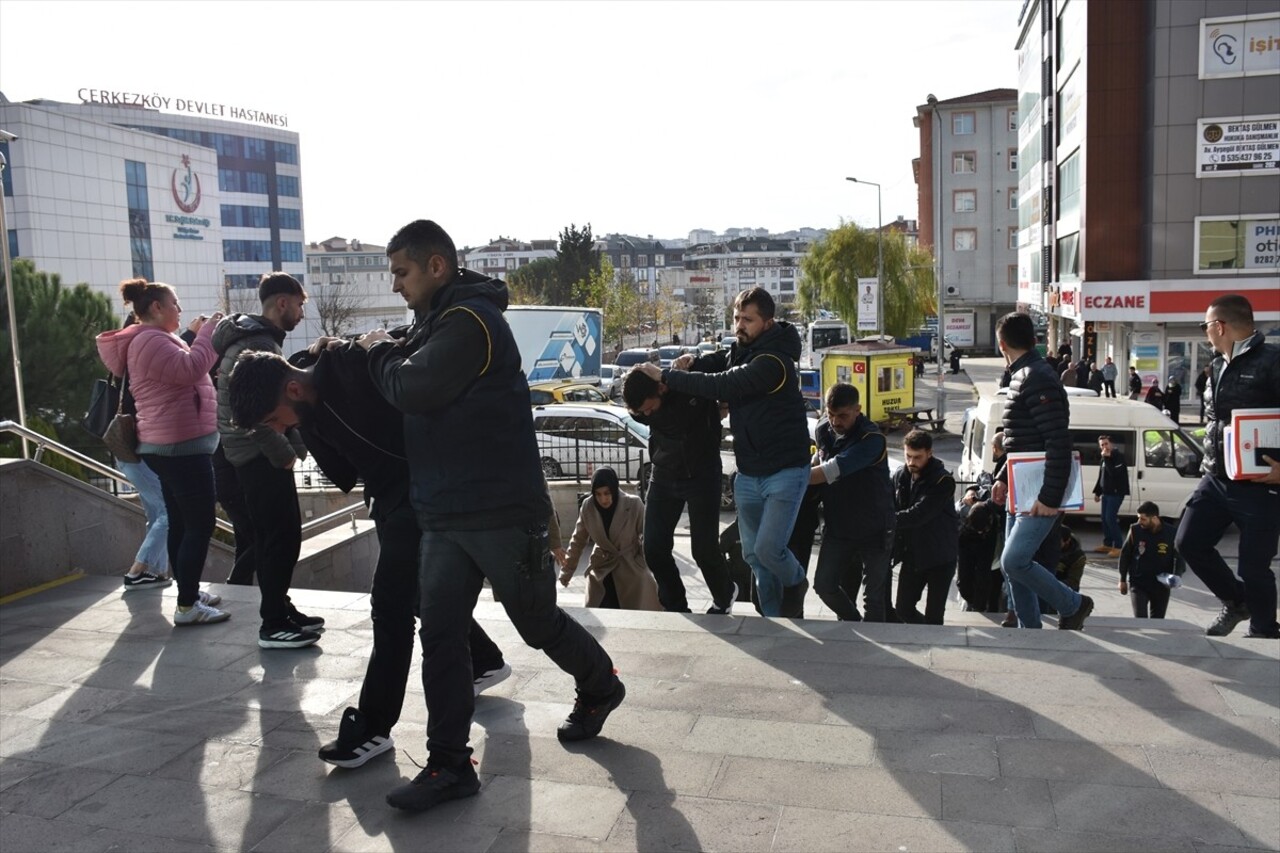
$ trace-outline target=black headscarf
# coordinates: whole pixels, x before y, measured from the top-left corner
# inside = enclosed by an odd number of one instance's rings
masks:
[[[619,480],[615,471],[608,467],[601,467],[595,471],[591,482],[592,497],[595,501],[595,491],[602,487],[606,487],[610,490],[613,499],[611,506],[607,509],[601,507],[597,501],[596,506],[601,518],[604,531],[608,534],[611,522],[619,503]]]

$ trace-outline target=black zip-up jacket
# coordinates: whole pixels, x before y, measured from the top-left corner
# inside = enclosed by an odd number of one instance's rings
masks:
[[[1130,494],[1129,474],[1126,460],[1122,451],[1113,445],[1110,457],[1101,457],[1098,478],[1093,491],[1094,496],[1126,496]]]
[[[721,470],[719,450],[721,431],[719,407],[716,401],[669,390],[662,396],[660,408],[650,417],[632,413],[635,420],[650,426],[649,453],[653,467],[652,478],[659,481],[686,480],[697,477],[719,477]]]
[[[1280,345],[1266,343],[1262,333],[1255,333],[1247,342],[1241,352],[1228,361],[1219,355],[1212,362],[1209,381],[1205,396],[1206,433],[1202,471],[1220,478],[1226,478],[1225,462],[1223,455],[1223,427],[1230,425],[1234,409],[1280,407]]]
[[[889,471],[886,439],[873,421],[860,413],[846,435],[837,435],[825,417],[817,426],[817,455],[828,481],[822,488],[825,523],[824,535],[846,540],[861,541],[879,540],[883,546],[889,542],[895,523],[894,493]]]
[[[410,496],[421,526],[426,530],[484,530],[545,524],[552,511],[539,459],[527,380],[521,369],[521,357],[510,328],[502,315],[509,301],[505,283],[467,270],[461,270],[434,295],[430,309],[418,320],[406,342],[382,341],[368,351],[370,377],[381,394],[404,415],[405,445],[410,467]]]
[[[1038,499],[1046,507],[1056,508],[1061,506],[1070,475],[1071,457],[1071,441],[1069,429],[1069,397],[1039,353],[1033,350],[1024,354],[1010,366],[1011,379],[1002,418],[1005,453],[1022,452],[1044,452],[1046,456],[1045,475]],[[1007,483],[1007,468],[1002,463],[996,479]]]
[[[1185,565],[1175,546],[1177,529],[1174,525],[1162,523],[1160,530],[1154,533],[1143,529],[1139,524],[1132,524],[1121,551],[1118,568],[1121,581],[1126,581],[1140,589],[1149,590],[1163,585],[1156,579],[1159,574],[1166,573],[1181,575],[1185,570]]]
[[[800,388],[797,363],[801,352],[800,336],[793,324],[778,320],[753,343],[745,347],[735,344],[728,350],[708,354],[697,359],[689,372],[668,369],[663,371],[663,380],[671,390],[728,403],[736,463],[739,471],[750,476],[767,476],[788,468],[809,466],[811,449],[805,403]]]
[[[318,404],[304,413],[300,420],[299,430],[314,460],[327,477],[344,492],[350,492],[361,478],[364,482],[364,496],[374,518],[378,519],[408,498],[410,477],[404,443],[403,414],[388,402],[369,381],[367,354],[355,343],[349,342],[336,349],[322,351],[318,357],[303,349],[288,359],[296,367],[310,370],[319,398]],[[403,328],[390,334],[402,338],[408,328]]]
[[[955,484],[953,476],[946,469],[941,459],[933,456],[916,479],[905,466],[894,473],[893,482],[896,507],[895,557],[907,566],[923,570],[955,563],[958,551],[958,521],[955,506]]]

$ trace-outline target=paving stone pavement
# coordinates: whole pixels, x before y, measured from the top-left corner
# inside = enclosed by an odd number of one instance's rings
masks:
[[[0,606],[0,850],[151,851],[658,851],[1100,851],[1149,850],[1215,853],[1280,849],[1280,642],[1204,638],[1208,606],[1192,594],[1163,624],[1126,619],[1120,596],[1105,599],[1083,633],[1001,630],[987,616],[950,612],[943,627],[569,609],[609,649],[628,686],[628,697],[596,741],[566,746],[555,740],[554,728],[571,708],[572,684],[541,653],[523,646],[498,605],[482,599],[476,615],[507,654],[515,674],[479,699],[472,735],[483,786],[479,795],[420,815],[399,814],[384,804],[386,791],[415,775],[422,761],[425,714],[416,662],[394,751],[353,772],[334,769],[316,760],[317,746],[334,736],[343,707],[356,701],[371,639],[367,595],[294,590],[295,602],[329,622],[320,646],[303,650],[258,650],[255,589],[217,586],[234,618],[226,624],[173,630],[174,590],[122,593],[116,578],[88,577]],[[1092,565],[1085,584],[1105,593],[1114,569]],[[566,606],[580,602],[580,585],[560,593]],[[693,570],[684,562],[692,599],[700,594]]]

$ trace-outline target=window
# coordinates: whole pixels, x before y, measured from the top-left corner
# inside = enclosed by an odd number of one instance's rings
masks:
[[[15,258],[20,257],[18,239],[18,234],[16,229],[8,229],[8,237],[10,257]]]
[[[214,134],[213,140],[215,149],[219,155],[224,156],[237,157],[241,157],[241,139],[237,136],[226,134]]]
[[[1008,249],[1015,250],[1018,248],[1018,229],[1010,227],[1008,235]]]
[[[1101,461],[1101,453],[1098,443],[1098,437],[1104,434],[1109,435],[1113,447],[1121,451],[1129,461],[1135,459],[1132,450],[1136,435],[1130,430],[1105,430],[1071,429],[1072,450],[1080,453],[1082,466],[1099,466]],[[1084,473],[1084,483],[1091,483],[1096,475]]]
[[[974,251],[976,248],[976,229],[953,229],[953,247],[954,251]]]
[[[10,155],[9,145],[7,141],[0,141],[0,153],[9,167],[3,170],[3,195],[9,197],[13,197],[12,180],[12,170],[13,161]]]
[[[1246,220],[1235,217],[1195,217],[1195,256],[1194,269],[1197,274],[1212,273],[1255,273],[1263,271],[1274,273],[1280,270],[1280,216],[1273,214],[1257,214]]]
[[[1007,148],[1008,166],[1009,171],[1016,172],[1018,171],[1018,148]]]
[[[300,197],[299,179],[295,176],[277,175],[277,191],[280,196],[295,197]],[[266,192],[265,185],[262,192]]]
[[[620,264],[621,268],[625,269],[629,269],[631,266],[632,256],[629,254],[624,254],[620,256]]]
[[[953,163],[952,168],[953,174],[972,174],[976,173],[976,152],[970,151],[956,152],[953,155]]]
[[[302,227],[300,210],[289,208],[280,208],[278,212],[279,214],[279,227],[283,230],[301,230]]]
[[[1008,210],[1018,210],[1018,191],[1017,187],[1009,187],[1007,191],[1008,193]]]
[[[953,135],[972,135],[975,131],[975,112],[956,112],[952,114],[953,131]]]
[[[1017,132],[1018,128],[1018,111],[1015,109],[1010,109],[1007,111],[1008,123],[1008,128],[1009,132]]]
[[[300,242],[281,241],[280,245],[282,262],[302,262],[304,257],[303,250],[303,244]]]
[[[275,161],[279,163],[291,164],[296,165],[298,162],[298,153],[297,146],[291,143],[274,142]]]
[[[956,213],[967,213],[976,211],[976,190],[958,190],[953,192],[953,211]]]
[[[256,160],[267,160],[266,145],[266,140],[250,138],[243,138],[243,144],[244,152],[243,156],[247,159]]]
[[[1183,477],[1198,478],[1200,474],[1200,454],[1179,431],[1159,430],[1144,430],[1143,437],[1145,463],[1147,468],[1173,468]]]
[[[665,266],[665,258],[663,254],[658,254],[654,256],[654,266],[661,267]]]
[[[648,267],[648,256],[645,254],[639,254],[637,257],[637,266],[642,267]]]
[[[1079,232],[1063,238],[1057,241],[1057,277],[1059,281],[1074,281],[1079,279]]]
[[[271,242],[266,240],[223,240],[224,261],[271,262]],[[301,243],[292,244],[298,246],[300,253]]]
[[[1018,268],[1016,264],[1007,266],[1007,285],[1010,287],[1017,287],[1018,281]]]
[[[1058,168],[1058,218],[1066,218],[1074,215],[1079,212],[1080,194],[1080,156],[1078,151],[1064,161]]]

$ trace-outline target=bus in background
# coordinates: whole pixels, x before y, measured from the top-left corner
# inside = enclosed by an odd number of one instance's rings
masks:
[[[804,352],[802,356],[802,364],[812,367],[817,367],[814,357],[815,353],[828,348],[850,343],[850,332],[848,324],[838,319],[823,319],[813,321],[806,330],[804,340]]]

